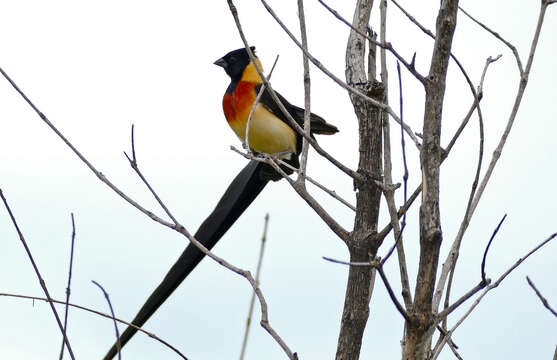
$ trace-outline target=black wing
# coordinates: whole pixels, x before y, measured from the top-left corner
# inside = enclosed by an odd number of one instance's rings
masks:
[[[338,132],[338,130],[335,126],[328,123],[321,117],[311,112],[310,118],[311,126],[311,132],[315,134],[322,134],[329,135]],[[267,88],[266,87],[260,99],[260,103],[264,105],[271,112],[285,123],[290,124],[287,118],[281,110],[278,104],[274,100]],[[303,127],[304,115],[305,110],[291,104],[281,95],[275,91],[276,95],[292,117],[293,117],[297,124]],[[255,88],[256,96],[259,92],[262,84],[258,84]]]

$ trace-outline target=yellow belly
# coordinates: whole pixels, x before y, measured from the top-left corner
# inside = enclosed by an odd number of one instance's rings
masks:
[[[266,109],[263,105],[258,104],[254,112],[250,123],[249,136],[249,145],[252,150],[261,153],[273,154],[288,151],[296,154],[296,136],[295,131],[273,114]],[[249,114],[249,108],[245,117],[246,121],[240,121],[229,123],[236,135],[243,141],[245,141],[247,118]]]

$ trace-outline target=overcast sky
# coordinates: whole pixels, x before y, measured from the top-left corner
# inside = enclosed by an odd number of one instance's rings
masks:
[[[241,145],[222,115],[221,99],[230,79],[213,62],[227,52],[243,46],[225,1],[98,1],[94,2],[3,0],[0,15],[0,64],[45,114],[104,175],[145,207],[163,214],[128,164],[122,152],[130,148],[130,126],[135,123],[136,147],[140,168],[178,219],[193,234],[246,161],[228,148]],[[19,97],[7,82],[0,78],[0,186],[9,202],[53,297],[65,298],[71,229],[70,212],[76,215],[76,238],[71,302],[108,312],[103,295],[90,281],[99,281],[109,293],[117,316],[130,321],[187,244],[182,236],[151,221],[101,183]],[[270,322],[301,359],[334,358],[348,268],[323,261],[322,256],[348,260],[346,247],[284,181],[270,184],[215,248],[215,253],[240,267],[255,270],[265,214],[270,213],[268,240],[262,272],[262,289],[268,301]],[[489,253],[486,269],[489,277],[496,278],[526,252],[557,229],[556,151],[557,8],[548,8],[528,86],[507,145],[465,237],[453,287],[454,298],[476,285],[480,278],[480,264],[486,242],[503,214],[509,214]],[[556,246],[553,242],[529,259],[485,299],[453,336],[464,358],[551,359],[556,343],[557,324],[525,282],[528,274],[556,309],[557,305]],[[190,359],[235,359],[239,355],[251,290],[246,280],[206,259],[144,326],[181,350]],[[453,49],[477,85],[487,56],[504,55],[488,69],[482,105],[485,122],[485,169],[506,124],[520,79],[512,52],[460,13]],[[57,359],[62,338],[47,304],[1,297],[0,356],[9,359]],[[258,1],[236,3],[245,33],[268,71],[276,55],[280,55],[272,85],[294,104],[303,105],[302,61],[301,54]],[[463,216],[477,161],[478,123],[474,116],[441,172],[442,262]],[[357,164],[357,124],[347,93],[312,66],[312,110],[340,128],[337,135],[318,139],[323,147],[354,170]],[[515,44],[525,65],[540,3],[513,0],[504,2],[461,1],[461,5]],[[379,281],[375,285],[361,359],[398,359],[403,321]],[[344,79],[344,52],[349,30],[314,0],[305,3],[310,51],[330,70]],[[0,292],[42,296],[42,291],[4,208],[0,209]],[[78,359],[99,359],[114,342],[113,323],[71,308],[68,335]],[[389,3],[388,38],[407,60],[416,52],[416,68],[426,75],[433,43]],[[471,93],[454,63],[450,64],[441,143],[446,145],[472,102]],[[307,172],[354,204],[355,200],[351,180],[312,152]],[[405,119],[416,132],[422,131],[424,92],[408,73],[403,70]],[[123,359],[177,359],[175,354],[147,336],[139,334],[124,348]],[[257,310],[246,359],[285,359],[281,349],[259,325]],[[413,292],[419,251],[417,204],[408,214],[405,241]],[[352,229],[353,213],[311,186],[310,191],[345,228]],[[402,2],[426,27],[433,30],[439,1]],[[299,34],[295,0],[269,2],[295,33]],[[411,192],[421,180],[417,149],[407,142]],[[393,139],[394,179],[401,182],[402,167],[398,139]],[[330,0],[329,4],[351,20],[354,1]],[[397,265],[394,257],[385,269],[399,295]],[[389,57],[390,80],[396,81],[395,62]],[[448,322],[452,325],[468,306],[468,302]],[[398,89],[391,84],[390,99],[398,99]],[[384,205],[379,226],[388,223]],[[452,352],[444,350],[441,359],[453,359]],[[372,26],[377,26],[378,9],[374,8]]]

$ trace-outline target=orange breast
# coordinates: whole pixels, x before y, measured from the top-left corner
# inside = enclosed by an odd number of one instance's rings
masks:
[[[223,100],[223,110],[228,123],[232,126],[232,123],[239,123],[237,122],[245,123],[248,117],[255,98],[255,89],[256,84],[252,82],[248,82],[240,81],[232,94],[225,93]]]
[[[249,144],[251,148],[257,152],[272,154],[287,151],[294,153],[296,152],[296,134],[289,126],[273,114],[261,104],[257,104],[250,124],[249,135]],[[223,100],[223,107],[226,118],[229,125],[241,141],[245,140],[247,121],[252,107],[255,100],[255,87],[258,83],[252,82],[240,81],[232,94],[225,93]]]

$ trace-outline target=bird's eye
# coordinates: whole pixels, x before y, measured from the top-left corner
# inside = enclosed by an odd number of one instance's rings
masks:
[[[237,60],[235,56],[231,56],[228,60],[229,63],[233,63],[237,61],[235,60]]]

